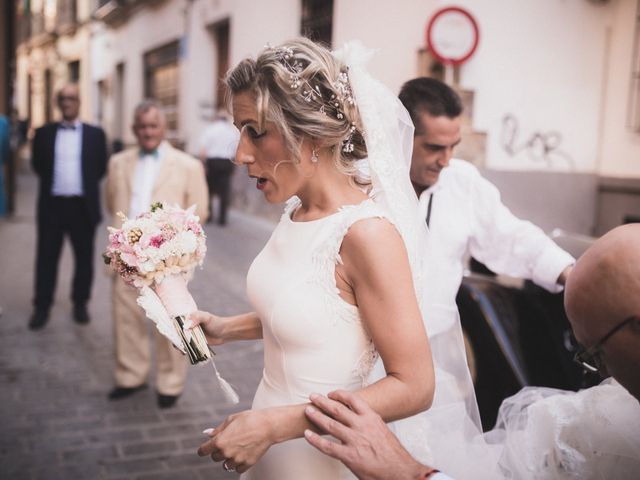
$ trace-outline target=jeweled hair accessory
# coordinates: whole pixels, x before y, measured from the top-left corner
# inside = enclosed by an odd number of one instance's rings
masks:
[[[299,94],[308,103],[316,102],[320,103],[318,111],[325,115],[332,115],[339,120],[348,120],[345,111],[345,105],[356,106],[349,79],[348,70],[341,71],[335,81],[331,82],[332,90],[323,94],[318,84],[314,85],[300,75],[305,67],[300,60],[296,59],[292,48],[284,46],[276,48],[266,45],[266,50],[275,50],[275,57],[286,69],[290,75],[290,86],[292,90],[300,90]],[[351,122],[348,135],[342,142],[342,151],[351,154],[354,150],[353,136],[357,130],[355,123]]]

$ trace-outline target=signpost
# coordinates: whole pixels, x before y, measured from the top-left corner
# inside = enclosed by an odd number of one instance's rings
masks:
[[[427,48],[435,58],[445,65],[445,74],[447,83],[457,82],[457,78],[453,79],[451,77],[457,77],[458,67],[470,59],[477,49],[479,41],[479,28],[475,19],[466,9],[451,6],[443,8],[435,12],[428,23],[426,33]]]

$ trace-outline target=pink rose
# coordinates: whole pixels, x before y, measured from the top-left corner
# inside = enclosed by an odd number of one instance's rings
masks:
[[[165,242],[165,239],[161,233],[160,235],[156,235],[150,238],[149,240],[149,244],[151,247],[158,248]]]

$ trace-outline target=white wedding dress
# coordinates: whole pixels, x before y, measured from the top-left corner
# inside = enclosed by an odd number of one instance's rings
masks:
[[[285,405],[307,403],[310,393],[325,394],[336,389],[357,390],[362,388],[376,358],[372,341],[363,328],[357,307],[349,304],[340,297],[335,280],[335,265],[340,261],[339,252],[343,239],[350,226],[362,219],[387,216],[371,199],[356,205],[344,206],[336,213],[314,221],[296,222],[290,217],[300,202],[296,199],[289,202],[281,219],[267,244],[251,265],[247,279],[247,290],[249,298],[262,323],[264,346],[264,369],[262,379],[255,395],[252,408],[259,409]],[[301,438],[272,446],[266,453],[242,478],[256,480],[334,480],[356,478],[341,463],[319,452]]]

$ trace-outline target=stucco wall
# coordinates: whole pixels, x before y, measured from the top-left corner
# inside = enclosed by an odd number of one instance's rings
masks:
[[[512,1],[492,0],[461,0],[454,3],[468,9],[477,20],[480,30],[480,45],[471,60],[460,68],[461,87],[475,92],[473,126],[488,135],[486,167],[504,170],[531,170],[583,172],[640,177],[640,135],[630,132],[625,125],[629,89],[632,43],[636,4],[636,0],[612,0],[602,4],[581,0]],[[334,41],[336,45],[355,37],[380,51],[370,67],[372,71],[396,92],[406,79],[415,76],[417,69],[417,50],[424,45],[424,34],[427,21],[436,10],[452,3],[445,1],[410,1],[394,4],[394,8],[374,8],[371,1],[364,0],[336,1]],[[363,12],[372,12],[365,22],[355,20],[362,17]],[[508,117],[510,130],[503,124]]]
[[[597,167],[597,172],[604,176],[640,178],[640,132],[631,132],[627,125],[630,81],[632,64],[630,50],[633,41],[634,29],[634,21],[640,13],[640,3],[636,0],[617,0],[614,15],[614,26],[611,30],[609,61],[607,67],[607,80],[605,98],[605,107],[603,119],[603,143]]]

